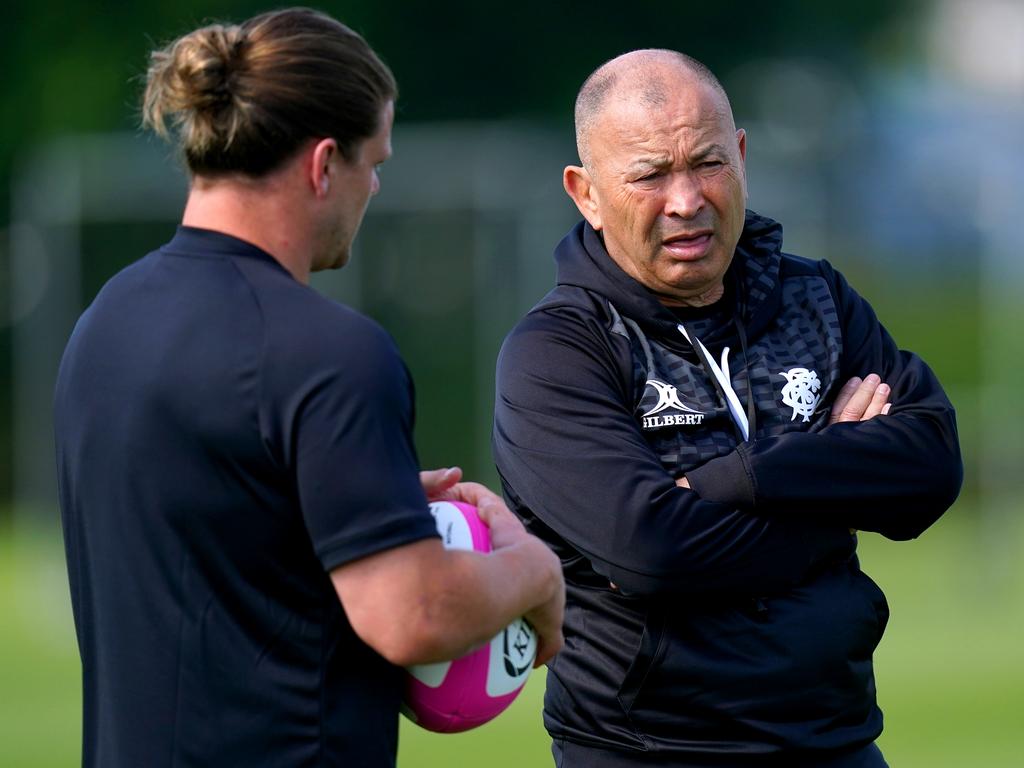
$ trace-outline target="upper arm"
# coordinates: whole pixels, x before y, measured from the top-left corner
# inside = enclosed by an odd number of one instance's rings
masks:
[[[420,480],[418,462],[412,440],[412,400],[410,378],[389,337],[375,325],[365,321],[353,327],[326,332],[315,341],[295,342],[314,345],[311,350],[298,350],[290,361],[297,383],[287,389],[286,399],[274,409],[286,423],[281,431],[303,518],[316,553],[325,569],[387,549],[437,535]]]

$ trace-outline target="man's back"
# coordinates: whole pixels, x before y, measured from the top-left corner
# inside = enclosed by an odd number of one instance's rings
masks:
[[[72,595],[84,668],[85,765],[304,764],[360,755],[388,765],[394,752],[397,671],[354,637],[324,567],[358,553],[359,543],[331,543],[329,524],[344,534],[349,521],[317,518],[319,489],[301,480],[307,465],[298,454],[304,444],[329,440],[312,415],[318,390],[329,388],[335,365],[395,366],[378,374],[408,383],[386,336],[364,318],[316,295],[260,250],[224,235],[183,228],[171,244],[122,272],[107,285],[77,326],[62,363],[56,398],[59,473]],[[358,732],[345,724],[358,706]],[[384,347],[376,359],[361,346]],[[373,525],[359,533],[373,542]],[[343,410],[346,393],[339,392],[336,405]],[[348,426],[339,410],[336,429]]]

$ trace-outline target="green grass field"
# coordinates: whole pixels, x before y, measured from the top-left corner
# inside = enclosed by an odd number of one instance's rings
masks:
[[[1018,768],[1024,765],[1024,573],[1016,563],[1024,544],[1024,523],[1009,519],[1000,525],[980,526],[963,509],[956,509],[917,542],[891,543],[871,535],[861,536],[863,567],[885,588],[894,614],[876,658],[879,697],[887,719],[881,745],[893,768]],[[43,768],[77,765],[80,734],[79,671],[58,535],[35,534],[0,540],[0,767]],[[436,768],[466,764],[471,757],[483,758],[488,768],[550,765],[548,742],[539,718],[544,675],[535,673],[521,698],[501,718],[471,733],[447,736],[426,733],[403,721],[399,762],[401,768]]]

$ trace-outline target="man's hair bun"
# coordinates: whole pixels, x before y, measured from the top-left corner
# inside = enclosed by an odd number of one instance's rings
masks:
[[[161,136],[168,137],[172,130],[177,131],[181,142],[187,149],[201,153],[215,146],[230,147],[238,131],[242,116],[231,112],[242,108],[236,92],[244,65],[244,33],[238,25],[217,25],[202,28],[182,37],[166,48],[152,53],[144,99],[143,116],[144,124],[152,128]]]
[[[310,138],[334,138],[345,157],[353,153],[358,142],[376,133],[384,104],[397,96],[393,75],[359,35],[327,15],[305,8],[293,8],[263,14],[238,25],[214,24],[195,30],[151,54],[142,109],[143,125],[178,142],[190,170],[195,174],[213,175],[238,172],[257,177],[273,170]]]

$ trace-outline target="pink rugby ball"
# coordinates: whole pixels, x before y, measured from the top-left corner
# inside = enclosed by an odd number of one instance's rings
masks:
[[[450,733],[468,730],[490,721],[510,705],[525,684],[536,656],[537,640],[535,632],[525,620],[518,618],[484,646],[454,661],[412,666],[406,669],[406,684],[402,712],[416,724],[430,731]],[[471,550],[484,553],[491,552],[489,529],[479,519],[475,507],[466,503],[442,501],[431,503],[431,511],[446,549]]]

